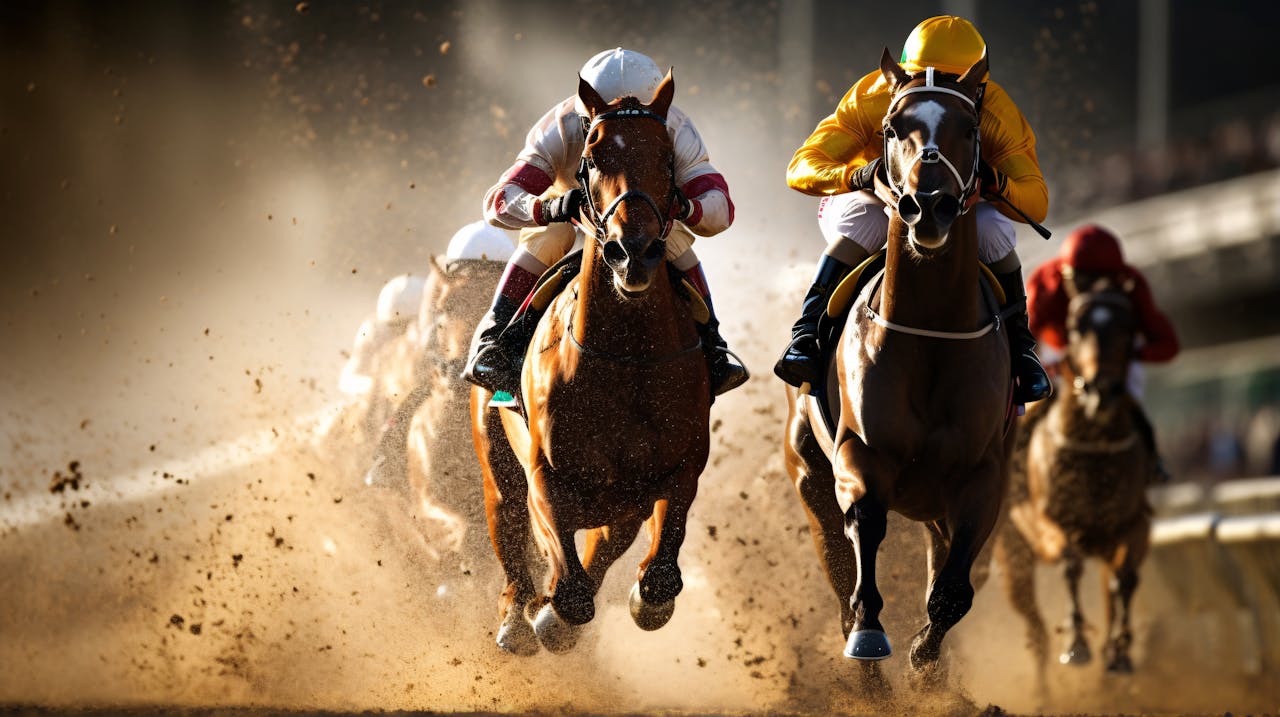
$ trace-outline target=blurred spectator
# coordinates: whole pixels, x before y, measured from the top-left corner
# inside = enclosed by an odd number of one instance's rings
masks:
[[[1246,471],[1250,476],[1276,475],[1274,463],[1274,454],[1277,435],[1280,434],[1280,411],[1274,406],[1266,405],[1256,411],[1249,422],[1245,433]]]
[[[1208,469],[1212,478],[1220,481],[1240,477],[1245,462],[1245,452],[1243,443],[1233,421],[1223,418],[1214,422],[1209,438],[1208,449]]]
[[[1164,147],[1143,151],[1130,147],[1102,153],[1088,165],[1065,167],[1051,178],[1055,183],[1051,190],[1055,204],[1054,212],[1070,216],[1087,211],[1280,167],[1280,110],[1252,120],[1242,117],[1223,118],[1206,131],[1172,139]]]

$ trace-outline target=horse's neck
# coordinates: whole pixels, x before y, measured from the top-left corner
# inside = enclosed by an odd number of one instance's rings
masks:
[[[952,227],[951,245],[943,256],[922,262],[909,255],[907,245],[906,226],[895,213],[890,220],[885,273],[880,293],[880,311],[887,320],[914,327],[937,330],[972,331],[982,319],[976,232],[972,213],[961,216]]]
[[[602,352],[619,355],[642,355],[669,350],[682,344],[682,333],[678,323],[679,313],[665,264],[658,267],[653,278],[653,284],[643,297],[624,300],[613,287],[613,272],[604,262],[596,242],[588,240],[583,256],[578,293],[573,313],[572,329],[575,338],[580,344]]]

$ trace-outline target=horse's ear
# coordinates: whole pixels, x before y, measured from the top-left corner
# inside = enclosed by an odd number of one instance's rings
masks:
[[[881,73],[889,84],[891,92],[896,91],[897,88],[909,81],[910,77],[898,62],[894,60],[887,46],[883,52],[881,60]]]
[[[649,110],[666,118],[674,96],[674,90],[673,67],[668,72],[657,88],[653,97],[648,104]]]
[[[988,57],[985,49],[982,57],[976,62],[959,78],[958,82],[967,92],[970,96],[980,100],[979,92],[983,89],[989,68]]]
[[[607,109],[608,104],[590,84],[579,75],[578,97],[582,104],[588,111],[591,117],[594,117]]]

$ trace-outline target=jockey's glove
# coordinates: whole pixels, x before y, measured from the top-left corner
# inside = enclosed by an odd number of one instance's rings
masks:
[[[694,204],[693,200],[689,199],[677,188],[673,193],[673,203],[671,209],[673,219],[683,221],[692,215],[694,211]]]
[[[874,190],[875,186],[875,177],[882,164],[882,158],[877,157],[861,167],[855,170],[850,176],[850,190],[854,191],[863,190]]]
[[[1004,196],[1008,181],[1008,177],[994,168],[984,161],[980,161],[978,167],[978,174],[980,181],[981,194],[995,194]]]
[[[544,226],[556,222],[567,222],[576,217],[583,202],[585,195],[580,188],[575,187],[559,196],[540,203],[541,210],[539,219],[539,223]]]

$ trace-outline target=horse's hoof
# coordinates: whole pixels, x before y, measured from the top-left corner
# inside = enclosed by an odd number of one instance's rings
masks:
[[[886,634],[880,630],[858,630],[850,634],[843,652],[844,656],[851,659],[872,661],[885,659],[891,656],[892,651]]]
[[[538,639],[533,627],[524,616],[522,609],[512,608],[507,614],[500,626],[496,639],[496,643],[502,650],[515,655],[525,657],[537,654],[540,648]]]
[[[1128,655],[1118,655],[1111,659],[1106,667],[1106,671],[1111,674],[1118,675],[1128,675],[1133,674],[1134,670],[1133,664]]]
[[[550,652],[557,654],[562,654],[573,648],[577,641],[581,630],[580,626],[568,623],[559,616],[549,601],[539,611],[533,623],[533,629],[540,643]]]
[[[1077,638],[1059,657],[1060,664],[1081,666],[1090,662],[1092,658],[1091,651],[1086,641],[1082,638]]]
[[[674,612],[674,599],[655,605],[645,602],[642,597],[639,582],[633,584],[629,596],[629,603],[631,615],[635,624],[643,630],[654,631],[664,626],[670,619]]]

